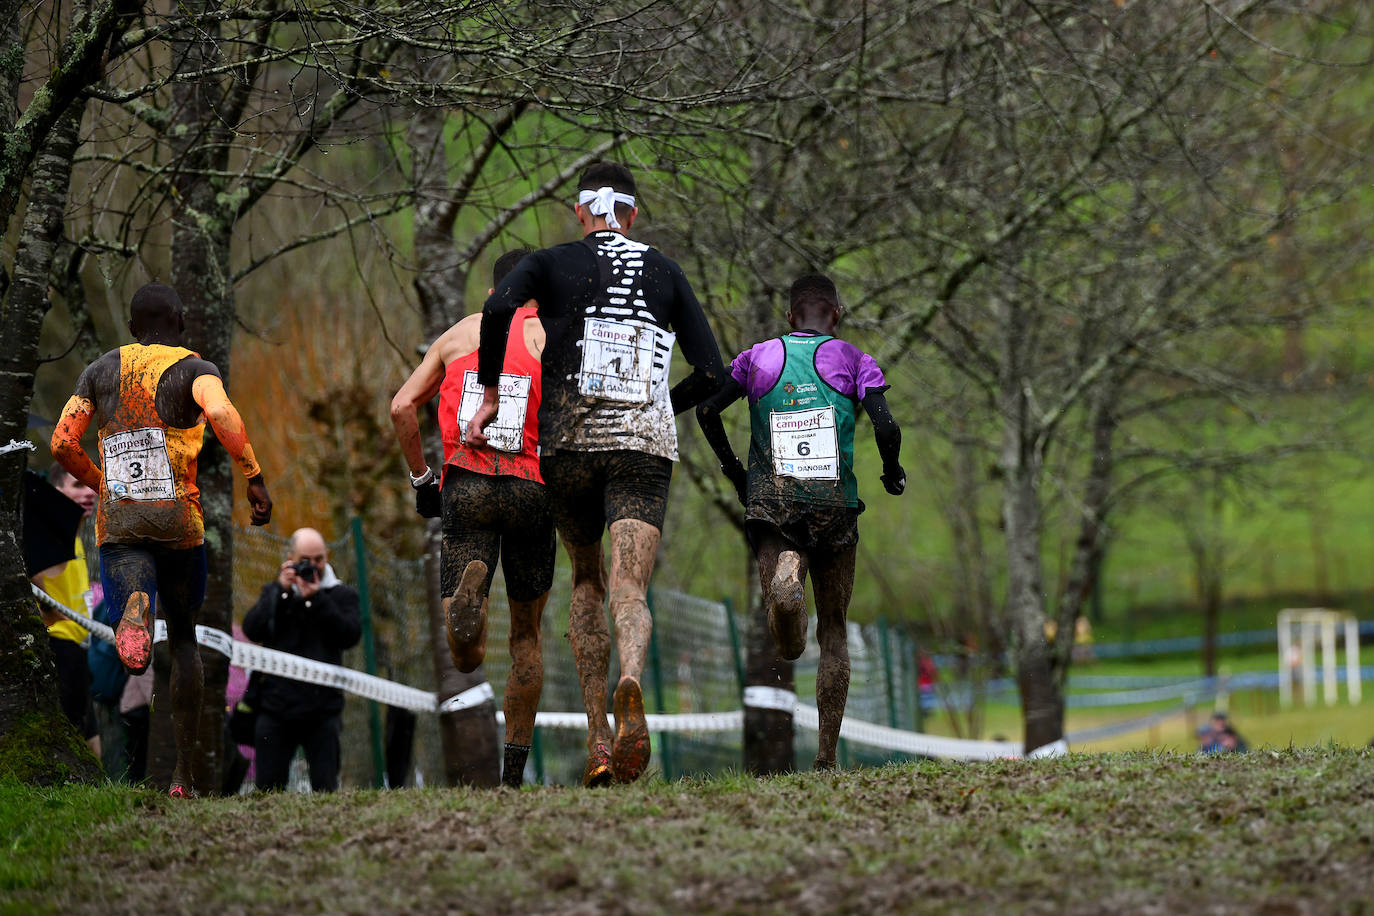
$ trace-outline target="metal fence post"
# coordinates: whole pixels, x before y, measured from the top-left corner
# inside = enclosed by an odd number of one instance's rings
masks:
[[[742,697],[746,683],[745,666],[741,642],[732,602],[728,596],[721,599],[726,611],[727,627],[739,689]]]
[[[359,594],[365,669],[369,675],[377,675],[376,658],[367,570],[366,552],[361,517],[354,516],[351,521],[351,530],[356,562],[357,589]],[[373,761],[374,787],[382,788],[385,769],[385,760],[379,707],[377,701],[369,701],[369,727]]]
[[[665,696],[657,627],[652,627],[650,638],[650,671],[652,679],[657,713],[666,713]],[[669,733],[659,733],[660,756],[665,782],[674,779],[671,741]],[[646,600],[651,618],[653,617],[654,593],[653,589],[649,589],[646,595]]]
[[[888,714],[888,726],[894,729],[898,727],[898,720],[896,706],[894,683],[894,675],[888,626],[885,617],[880,616],[877,622],[879,639],[884,668],[886,697]]]

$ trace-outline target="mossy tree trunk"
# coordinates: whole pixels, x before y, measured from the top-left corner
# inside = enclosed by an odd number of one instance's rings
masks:
[[[447,173],[446,110],[423,107],[415,110],[407,132],[415,200],[413,221],[416,268],[415,287],[421,306],[424,340],[431,343],[464,315],[466,282],[469,264],[461,261],[453,239],[454,223],[461,208],[460,189],[453,186]],[[439,716],[446,783],[493,787],[500,781],[501,751],[495,716],[496,704],[493,698],[475,706]],[[440,574],[441,520],[432,518],[426,522],[425,560],[428,610],[436,685],[441,701],[487,681],[484,665],[469,673],[460,673],[453,663],[445,635]],[[436,403],[427,407],[426,453],[436,468],[442,461],[442,445],[438,431]],[[489,651],[503,648],[489,645]]]
[[[0,446],[25,439],[43,321],[49,306],[47,282],[55,248],[63,234],[63,219],[84,104],[75,102],[83,87],[98,75],[101,52],[123,21],[114,5],[102,5],[93,16],[81,3],[73,8],[70,34],[55,57],[55,69],[21,114],[18,109],[17,92],[25,55],[18,28],[17,5],[0,6],[0,114],[4,154],[0,169],[0,196],[5,214],[15,213],[24,177],[32,170],[28,204],[0,319]],[[100,766],[60,709],[55,664],[25,575],[21,536],[22,479],[27,452],[21,449],[0,455],[0,774],[37,784],[98,779]]]

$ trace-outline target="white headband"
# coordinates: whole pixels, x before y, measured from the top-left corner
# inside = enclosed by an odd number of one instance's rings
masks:
[[[590,213],[594,216],[605,216],[607,224],[611,229],[619,229],[622,227],[615,217],[614,206],[617,202],[635,208],[635,196],[617,192],[612,187],[604,186],[596,190],[580,190],[578,200],[578,205],[588,205]]]

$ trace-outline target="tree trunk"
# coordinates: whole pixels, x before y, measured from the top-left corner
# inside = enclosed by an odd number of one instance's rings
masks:
[[[747,548],[749,607],[746,646],[746,688],[769,688],[795,695],[794,664],[779,656],[768,626],[767,613],[762,601],[758,577],[758,565],[752,550]],[[744,709],[744,765],[747,772],[760,776],[791,772],[795,767],[793,710],[746,705]]]
[[[45,629],[38,615],[23,564],[20,516],[27,451],[20,449],[0,455],[0,775],[40,786],[71,781],[93,781],[100,776],[100,766],[60,708],[56,670]],[[30,198],[0,322],[0,446],[25,439],[43,320],[49,306],[46,282],[57,242],[61,240],[73,158],[79,142],[79,130],[84,104],[73,103],[54,123],[34,164]],[[17,24],[10,23],[3,42],[8,49],[18,48]]]
[[[170,282],[185,305],[187,346],[218,366],[227,389],[232,392],[230,359],[235,320],[233,292],[229,276],[233,224],[217,199],[222,186],[195,172],[224,171],[227,165],[228,132],[218,109],[225,92],[213,77],[173,83],[173,120],[169,131],[180,168],[173,177],[174,201]],[[233,466],[225,450],[209,435],[198,462],[197,482],[204,515],[208,586],[197,623],[231,633],[233,610]],[[197,746],[191,762],[192,781],[202,791],[215,791],[222,784],[223,728],[228,659],[212,649],[200,647],[204,687]],[[175,755],[170,727],[169,673],[165,667],[156,673],[153,708],[158,711],[150,725],[148,773],[154,785],[164,787],[170,783]],[[173,53],[182,71],[197,71],[215,64],[218,27],[209,21],[192,36],[173,41]]]
[[[1104,380],[1096,393],[1092,415],[1092,448],[1090,465],[1084,485],[1079,518],[1079,528],[1067,583],[1060,597],[1055,638],[1051,644],[1060,690],[1065,687],[1072,658],[1077,622],[1095,588],[1101,567],[1105,538],[1105,519],[1115,465],[1114,440],[1117,424],[1115,408],[1120,392],[1120,378],[1113,376]]]
[[[415,285],[422,309],[425,339],[431,343],[464,315],[466,266],[459,262],[453,243],[453,228],[458,208],[449,187],[443,110],[421,107],[413,112],[407,136],[414,171],[412,179],[416,197],[413,225],[417,271]],[[491,787],[500,782],[501,749],[495,717],[496,705],[494,698],[475,707],[440,716],[440,731],[447,783]],[[440,520],[430,519],[426,528],[426,559],[428,609],[436,683],[441,701],[487,682],[484,666],[465,674],[455,668],[446,640],[440,581]],[[441,463],[443,454],[434,404],[424,412],[429,419],[425,449],[432,462]]]
[[[1032,380],[1023,364],[1033,358],[1026,350],[1028,313],[1016,301],[1001,302],[1003,363],[1000,381],[1000,415],[1003,426],[1001,464],[1003,479],[1002,515],[1007,554],[1007,611],[1024,722],[1024,747],[1026,754],[1063,738],[1064,700],[1047,631],[1042,559],[1043,510],[1039,488],[1043,472],[1044,452],[1031,398]]]

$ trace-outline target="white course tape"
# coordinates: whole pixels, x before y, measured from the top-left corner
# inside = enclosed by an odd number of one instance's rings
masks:
[[[743,706],[748,707],[793,712],[797,704],[797,697],[795,692],[769,686],[754,685],[745,687],[743,693]]]
[[[27,450],[32,451],[37,449],[33,442],[26,440],[19,440],[11,439],[8,444],[0,447],[0,455],[22,450]]]
[[[365,698],[419,712],[445,712],[475,706],[495,697],[492,686],[486,682],[439,703],[435,694],[342,667],[314,661],[233,639],[221,631],[198,625],[197,641],[230,656],[232,665],[296,680],[335,687]],[[841,737],[871,746],[916,755],[958,760],[987,760],[1022,757],[1023,749],[1021,742],[975,741],[915,733],[845,717],[841,726]],[[720,712],[646,715],[649,730],[655,732],[742,732],[744,720],[743,709]],[[819,727],[819,712],[814,706],[798,703],[794,693],[766,686],[753,686],[744,691],[745,706],[794,711],[794,725],[815,733]],[[95,637],[113,643],[112,629],[64,606],[34,586],[33,591],[39,599],[86,627]],[[578,712],[538,712],[535,726],[556,729],[586,730],[586,714]],[[1057,756],[1067,752],[1068,743],[1061,741],[1036,749],[1032,757]],[[497,710],[497,721],[504,723],[504,716]],[[164,634],[163,621],[158,620],[159,632]]]
[[[494,700],[495,695],[492,687],[489,682],[484,682],[461,692],[438,704],[437,711],[440,715],[476,707],[489,700]]]

